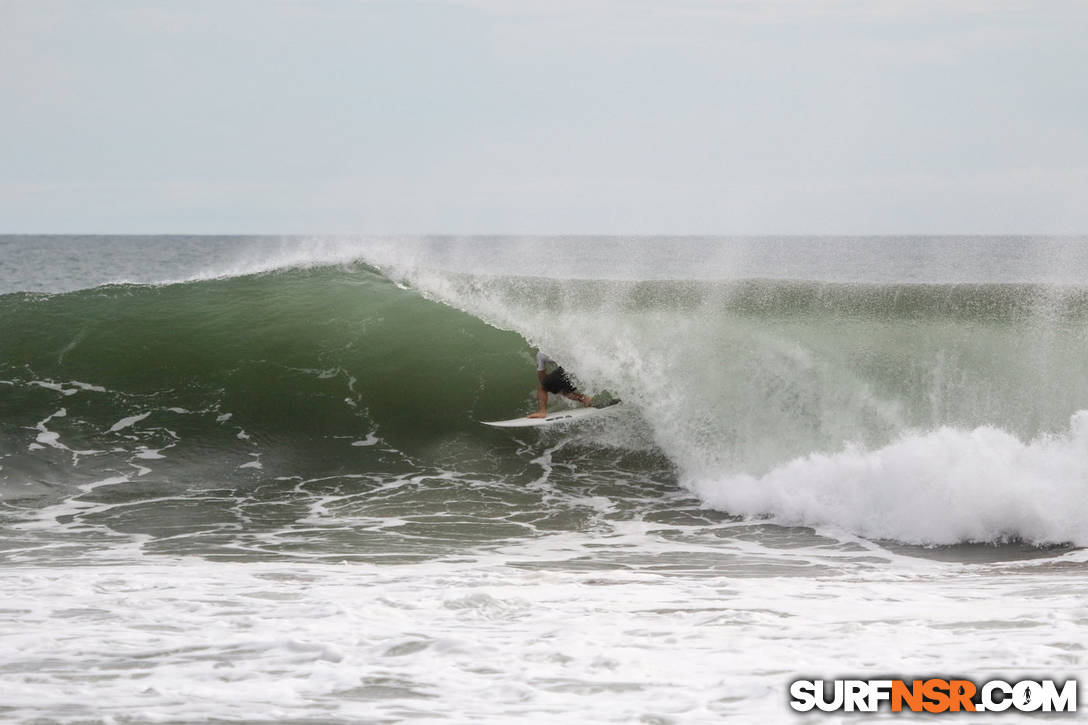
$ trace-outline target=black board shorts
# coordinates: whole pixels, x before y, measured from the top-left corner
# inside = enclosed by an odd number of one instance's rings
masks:
[[[545,376],[541,382],[541,386],[550,393],[555,394],[574,393],[576,389],[561,366]]]

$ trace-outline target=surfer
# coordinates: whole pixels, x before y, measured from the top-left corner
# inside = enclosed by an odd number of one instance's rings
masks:
[[[562,367],[538,349],[537,356],[537,373],[539,384],[537,395],[539,409],[526,417],[531,418],[544,418],[547,414],[548,393],[558,394],[580,403],[584,406],[589,406],[593,404],[593,398],[578,392]]]

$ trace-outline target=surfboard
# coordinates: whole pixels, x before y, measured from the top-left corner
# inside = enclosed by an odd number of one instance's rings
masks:
[[[619,401],[604,408],[587,407],[559,410],[549,414],[543,418],[532,418],[522,417],[508,420],[496,421],[480,421],[485,425],[501,428],[511,428],[534,427],[585,420],[594,417],[611,413],[618,407]]]

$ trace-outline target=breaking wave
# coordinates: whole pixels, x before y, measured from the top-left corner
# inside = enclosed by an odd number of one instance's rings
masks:
[[[471,472],[501,470],[501,458],[517,456],[519,443],[477,421],[517,416],[531,407],[534,382],[531,345],[543,346],[591,392],[606,387],[626,400],[625,414],[579,436],[586,444],[649,451],[670,461],[676,480],[710,507],[788,524],[837,527],[861,536],[925,544],[1007,540],[1088,545],[1088,380],[1082,369],[1088,334],[1088,290],[1047,284],[828,282],[773,279],[563,279],[444,270],[390,246],[336,258],[295,256],[285,262],[244,263],[209,277],[168,284],[110,285],[58,294],[17,293],[0,296],[0,395],[3,495],[10,498],[29,485],[58,485],[151,468],[188,485],[238,487],[270,478],[432,466]]]

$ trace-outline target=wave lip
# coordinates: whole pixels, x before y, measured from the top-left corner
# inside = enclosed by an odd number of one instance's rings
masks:
[[[1006,431],[985,425],[968,431],[945,426],[929,433],[909,435],[872,452],[850,447],[836,454],[813,454],[794,460],[758,477],[749,475],[691,478],[684,483],[709,507],[747,516],[771,515],[779,523],[838,527],[867,538],[925,545],[1022,541],[1037,545],[1088,544],[1088,409],[1073,414],[1069,432],[1024,442]]]

